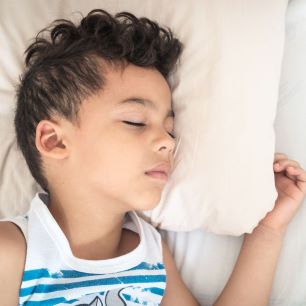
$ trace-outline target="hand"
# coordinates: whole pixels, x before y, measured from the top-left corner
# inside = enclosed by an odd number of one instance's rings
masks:
[[[285,154],[277,153],[276,152],[273,166],[274,168],[275,184],[278,194],[273,210],[268,213],[264,219],[259,222],[259,224],[281,233],[285,231],[287,226],[293,218],[304,199],[306,192],[306,171],[300,167],[299,163],[293,160],[289,160]]]

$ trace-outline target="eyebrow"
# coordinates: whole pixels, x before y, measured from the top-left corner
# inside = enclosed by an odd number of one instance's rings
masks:
[[[137,97],[129,97],[129,98],[122,100],[119,105],[125,104],[128,103],[142,105],[146,107],[148,107],[155,110],[158,110],[157,106],[150,100]],[[175,118],[175,115],[172,109],[167,111],[166,119],[170,117]]]

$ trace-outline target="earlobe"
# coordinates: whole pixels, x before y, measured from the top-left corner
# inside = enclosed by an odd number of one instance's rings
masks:
[[[36,128],[36,138],[35,142],[38,150],[43,156],[55,159],[63,159],[67,157],[68,153],[68,149],[65,141],[62,136],[62,128],[56,123],[47,120],[43,120],[39,122]]]

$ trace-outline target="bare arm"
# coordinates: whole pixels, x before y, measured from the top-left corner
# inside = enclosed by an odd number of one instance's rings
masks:
[[[16,225],[10,222],[2,221],[4,222],[0,222],[0,279],[1,305],[10,306],[14,306],[19,304],[19,291],[21,284],[25,260],[26,252],[26,243],[23,235]]]
[[[175,265],[173,258],[169,249],[166,243],[162,240],[163,246],[163,257],[167,274],[167,278],[165,294],[162,300],[161,306],[200,306],[190,292],[183,281]]]
[[[213,305],[214,306],[265,306],[268,304],[269,298],[277,263],[283,240],[283,235],[279,233],[270,230],[262,226],[258,226],[253,232],[252,234],[245,234],[244,241],[237,261],[230,278],[221,294]]]
[[[222,292],[216,301],[212,306],[266,306],[268,303],[276,267],[283,240],[283,234],[271,230],[260,224],[251,234],[245,234],[244,241],[242,245],[241,250],[231,276],[228,281]],[[162,302],[162,306],[178,305],[199,306],[198,302],[194,299],[182,280],[176,268],[168,247],[166,246],[164,258],[167,271],[167,284],[165,296]]]
[[[297,212],[305,197],[306,191],[306,171],[295,161],[289,160],[285,154],[276,153],[273,166],[275,174],[275,185],[277,189],[278,195],[275,205],[272,211],[268,213],[255,229],[252,234],[245,234],[245,238],[237,261],[231,276],[228,282],[214,305],[215,306],[267,306],[277,263],[283,240],[283,236],[286,230],[288,225]]]

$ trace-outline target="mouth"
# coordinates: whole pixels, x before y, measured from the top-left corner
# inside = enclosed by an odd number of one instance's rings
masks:
[[[157,171],[153,171],[149,172],[145,172],[145,174],[153,178],[154,179],[161,180],[159,181],[167,182],[168,180],[168,176],[165,172]]]

